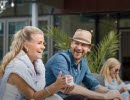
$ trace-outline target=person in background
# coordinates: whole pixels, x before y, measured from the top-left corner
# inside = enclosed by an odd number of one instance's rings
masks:
[[[44,65],[41,59],[42,58],[42,54],[45,48],[44,34],[43,33],[41,30],[35,27],[31,26],[27,26],[25,27],[14,34],[13,40],[11,45],[11,49],[4,57],[2,62],[0,66],[0,81],[1,79],[0,86],[0,100],[28,100],[32,99],[39,100],[43,99],[48,100],[62,100],[62,98],[54,93],[61,91],[66,92],[65,89],[66,85],[68,87],[66,83],[66,79],[65,76],[62,76],[62,72],[60,71],[58,76],[55,82],[45,88],[46,83],[45,78],[45,70]],[[74,87],[70,88],[66,91],[71,91],[73,88]]]
[[[62,74],[65,75],[69,75],[73,76],[74,84],[75,85],[73,90],[69,92],[68,91],[69,95],[67,95],[64,93],[57,93],[65,100],[87,100],[87,98],[92,99],[107,100],[118,98],[116,99],[121,100],[121,96],[119,92],[116,90],[110,90],[105,87],[101,86],[97,80],[95,79],[91,73],[91,72],[84,57],[90,50],[92,47],[91,41],[92,35],[89,31],[80,29],[78,29],[75,33],[73,37],[72,39],[71,37],[71,49],[69,49],[69,50],[57,53],[49,59],[45,65],[46,71],[46,78],[47,86],[48,86],[53,83],[58,75],[59,72],[62,71]],[[84,85],[85,87],[82,86]]]
[[[129,94],[126,88],[126,86],[124,82],[120,79],[119,73],[121,65],[121,64],[117,59],[113,58],[108,58],[110,59],[107,59],[105,63],[103,65],[101,69],[100,74],[104,77],[105,85],[108,89],[115,90],[119,90],[120,94],[121,93],[123,100],[128,100]]]

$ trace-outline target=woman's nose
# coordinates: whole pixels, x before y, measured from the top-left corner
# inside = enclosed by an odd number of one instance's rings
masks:
[[[46,48],[44,44],[41,46],[42,50],[44,50]]]

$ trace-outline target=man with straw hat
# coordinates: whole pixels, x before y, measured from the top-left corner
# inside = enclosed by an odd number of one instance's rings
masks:
[[[47,86],[53,83],[58,75],[59,72],[62,71],[62,75],[68,76],[74,78],[69,79],[68,83],[68,87],[64,88],[62,93],[57,93],[65,100],[87,100],[87,98],[92,99],[107,100],[105,99],[110,100],[116,98],[119,100],[121,100],[121,96],[119,92],[117,91],[108,90],[108,89],[100,85],[98,81],[95,79],[91,73],[86,61],[84,58],[88,51],[89,53],[93,44],[91,44],[92,35],[89,31],[80,29],[78,29],[75,33],[72,39],[71,37],[71,49],[63,52],[58,53],[51,57],[48,61],[45,66],[46,68],[46,78]],[[69,94],[64,93],[64,91],[68,91],[70,90],[73,89]],[[74,89],[72,88],[74,85]],[[85,87],[83,87],[84,84]],[[82,87],[81,85],[82,84]]]

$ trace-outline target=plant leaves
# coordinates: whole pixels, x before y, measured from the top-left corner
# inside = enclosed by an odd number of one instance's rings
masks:
[[[119,48],[119,35],[116,34],[116,32],[112,31],[106,36],[105,36],[103,40],[101,41],[100,42],[95,48],[93,48],[92,52],[88,55],[86,57],[87,62],[88,60],[88,64],[89,66],[91,71],[95,73],[99,73],[100,70],[102,66],[106,59],[110,58],[111,57],[115,57],[116,59],[117,55],[117,51]]]
[[[70,48],[70,40],[67,34],[68,33],[64,33],[57,28],[53,27],[53,28],[48,27],[47,31],[47,35],[46,33],[45,36],[50,38],[55,42],[54,47],[58,49],[59,50],[66,50]]]
[[[99,73],[100,70],[102,66],[106,59],[110,58],[111,57],[115,57],[116,59],[117,55],[117,51],[119,48],[119,36],[121,35],[117,35],[116,32],[112,31],[109,33],[107,33],[109,34],[105,36],[102,41],[93,48],[92,49],[90,54],[89,52],[89,54],[85,56],[87,63],[88,61],[88,65],[90,68],[91,72],[95,73]],[[70,49],[70,40],[68,35],[66,34],[68,33],[64,33],[57,28],[53,28],[55,27],[51,28],[48,28],[47,33],[48,34],[44,35],[52,39],[55,43],[54,47],[55,45],[55,49],[56,48],[59,50],[65,50]]]

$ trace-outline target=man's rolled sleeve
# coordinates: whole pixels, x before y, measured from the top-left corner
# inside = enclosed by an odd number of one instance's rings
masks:
[[[86,71],[83,81],[83,84],[89,89],[93,90],[94,92],[99,86],[100,88],[100,85],[98,81],[92,74],[89,69],[89,67]]]

